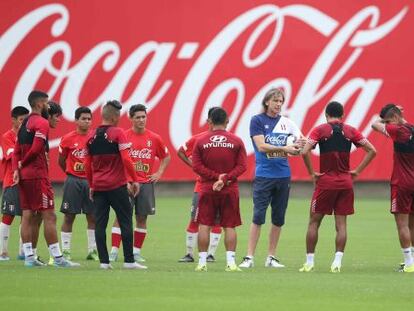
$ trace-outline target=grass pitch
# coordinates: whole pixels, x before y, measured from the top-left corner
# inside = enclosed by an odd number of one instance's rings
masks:
[[[348,219],[348,242],[343,261],[342,273],[333,275],[329,270],[334,253],[334,225],[332,217],[327,217],[322,224],[315,258],[316,270],[310,274],[297,272],[305,260],[305,234],[307,226],[309,200],[290,199],[286,222],[276,256],[287,266],[284,270],[264,268],[267,245],[268,224],[264,226],[255,259],[256,267],[239,273],[226,273],[224,248],[222,242],[217,252],[217,263],[209,264],[207,273],[194,273],[195,264],[185,264],[176,262],[185,252],[185,229],[189,219],[190,198],[158,198],[157,203],[157,215],[149,218],[149,233],[144,245],[143,256],[147,259],[148,271],[134,271],[122,270],[120,262],[114,264],[114,271],[103,271],[98,268],[98,263],[86,261],[86,230],[84,217],[80,216],[75,223],[72,245],[72,260],[82,263],[82,268],[66,269],[52,267],[42,268],[25,268],[22,262],[14,259],[17,253],[18,235],[17,220],[13,225],[9,247],[12,260],[8,262],[0,262],[0,292],[1,310],[198,310],[337,310],[399,310],[412,308],[414,303],[414,275],[394,272],[402,259],[393,218],[388,211],[388,201],[378,200],[356,200],[356,214]],[[237,230],[239,234],[237,256],[239,263],[246,252],[248,231],[252,212],[250,199],[242,199],[241,206],[244,225]],[[48,252],[42,236],[39,245],[39,253],[42,258],[48,258]],[[59,212],[58,221],[59,227],[62,219]],[[110,234],[108,229],[108,245],[110,242]]]

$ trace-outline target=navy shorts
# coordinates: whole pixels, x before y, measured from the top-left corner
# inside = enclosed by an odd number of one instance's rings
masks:
[[[254,206],[253,219],[253,223],[257,225],[261,225],[265,223],[267,207],[271,204],[271,216],[272,224],[280,227],[284,225],[285,221],[285,215],[288,203],[290,187],[290,177],[282,178],[274,178],[256,177],[253,183],[253,200]]]

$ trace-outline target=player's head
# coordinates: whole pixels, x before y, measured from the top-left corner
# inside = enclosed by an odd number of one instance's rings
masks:
[[[217,107],[211,112],[210,119],[213,126],[213,127],[222,126],[227,126],[228,122],[228,117],[226,112],[223,108],[219,107]]]
[[[47,114],[48,106],[48,94],[42,91],[36,90],[32,90],[34,91],[31,91],[28,97],[28,101],[33,111],[43,114]]]
[[[390,103],[388,104],[387,104],[381,109],[380,114],[380,118],[383,119],[385,123],[389,123],[398,124],[403,122],[403,119],[401,107],[391,103]]]
[[[58,123],[60,122],[60,117],[62,114],[62,109],[60,105],[55,102],[51,101],[49,101],[48,104],[49,107],[48,112],[48,117],[49,124],[51,128],[56,128]]]
[[[333,118],[340,119],[342,118],[344,114],[344,110],[343,105],[338,102],[334,101],[333,101],[329,103],[328,104],[325,109],[325,114],[326,118]]]
[[[102,111],[102,119],[103,119],[105,123],[112,125],[117,125],[119,121],[120,117],[120,112],[122,108],[122,106],[120,102],[116,100],[110,100],[103,106]]]
[[[145,105],[141,104],[138,104],[131,106],[129,112],[129,117],[132,123],[134,130],[138,131],[142,131],[144,130],[146,126],[147,116],[147,109]]]
[[[90,128],[92,121],[92,113],[89,107],[78,107],[75,111],[75,122],[77,126],[77,130],[81,132],[87,132]]]
[[[209,130],[211,130],[212,124],[211,119],[211,115],[214,110],[220,107],[216,106],[213,106],[215,107],[210,107],[208,111],[207,123],[209,127]]]
[[[285,96],[282,90],[275,88],[273,88],[266,92],[262,101],[262,105],[264,109],[265,112],[268,112],[272,114],[279,114],[281,110],[281,108],[285,100]]]
[[[12,109],[11,114],[12,122],[12,126],[14,129],[18,129],[22,123],[25,117],[29,114],[29,110],[26,108],[22,106],[17,106]]]

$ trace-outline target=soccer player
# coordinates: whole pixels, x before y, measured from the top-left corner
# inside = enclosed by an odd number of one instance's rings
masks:
[[[235,228],[241,225],[239,205],[239,192],[237,178],[247,169],[245,148],[241,139],[235,135],[226,131],[228,120],[226,111],[221,108],[216,108],[211,113],[212,130],[199,137],[196,142],[193,150],[192,159],[193,169],[201,178],[201,190],[199,194],[198,213],[195,219],[199,224],[198,244],[199,252],[199,261],[195,271],[207,271],[207,253],[209,242],[211,227],[220,224],[224,229],[227,264],[226,271],[240,271],[235,262],[235,254],[237,243],[237,234]]]
[[[61,231],[62,250],[65,258],[71,260],[71,250],[72,228],[76,215],[82,213],[86,214],[87,226],[88,254],[86,260],[99,260],[96,248],[95,233],[95,223],[93,215],[93,203],[89,197],[89,187],[84,166],[84,162],[87,151],[86,145],[92,120],[92,115],[91,110],[87,107],[80,107],[75,110],[75,116],[76,130],[69,133],[62,137],[59,146],[59,154],[58,163],[60,167],[67,175],[63,189],[63,197],[60,210],[64,215]]]
[[[10,227],[15,217],[22,215],[20,207],[18,191],[17,185],[13,185],[12,157],[17,137],[18,130],[26,116],[29,114],[29,110],[22,106],[17,106],[12,109],[11,114],[12,128],[2,135],[0,154],[2,163],[4,169],[3,182],[3,193],[1,205],[2,219],[0,226],[0,261],[4,261],[9,260],[8,247],[8,243],[10,235]],[[22,251],[22,243],[20,243],[19,252],[21,255]]]
[[[197,212],[198,204],[198,198],[201,186],[201,180],[200,176],[197,176],[192,200],[191,213],[190,211],[191,218],[186,231],[186,247],[187,251],[185,256],[180,259],[179,262],[194,262],[194,251],[197,241],[199,224],[194,220]],[[203,132],[191,137],[184,145],[180,147],[177,153],[178,157],[187,165],[192,168],[192,153],[195,141],[207,132]],[[221,238],[221,228],[218,224],[211,228],[210,239],[208,250],[207,262],[215,262],[215,254]],[[209,126],[209,131],[211,128],[211,124],[210,117],[211,113],[216,107],[209,108],[207,122]]]
[[[264,111],[263,113],[253,116],[250,123],[250,134],[253,144],[255,152],[256,164],[255,179],[253,185],[253,218],[250,230],[247,253],[239,267],[246,268],[250,268],[254,266],[254,256],[256,248],[260,235],[262,225],[265,223],[267,209],[270,203],[272,209],[271,216],[272,223],[269,235],[268,255],[265,261],[265,267],[282,268],[284,267],[275,256],[276,250],[282,227],[285,222],[285,215],[288,204],[291,172],[287,158],[288,154],[293,155],[298,155],[305,142],[301,132],[294,122],[280,114],[285,100],[284,93],[278,89],[271,89],[265,94],[262,104]],[[291,145],[287,145],[288,136],[292,136],[298,141]]]
[[[392,139],[394,143],[394,157],[393,170],[391,178],[391,212],[394,216],[404,260],[404,264],[399,271],[406,272],[414,272],[414,126],[406,121],[403,117],[402,108],[393,104],[388,104],[383,107],[380,113],[380,118],[371,125],[373,129]]]
[[[48,175],[47,149],[48,143],[49,125],[48,121],[43,118],[42,113],[47,115],[48,105],[48,95],[40,91],[33,91],[29,94],[28,99],[32,112],[23,122],[19,130],[12,161],[12,165],[14,172],[13,176],[14,184],[19,184],[19,191],[22,214],[21,235],[25,257],[25,266],[43,266],[44,264],[37,260],[34,254],[32,245],[33,233],[33,226],[38,225],[34,221],[34,215],[39,212],[44,223],[44,232],[46,241],[48,245],[50,254],[54,257],[54,265],[62,267],[72,267],[80,265],[67,260],[63,257],[59,246],[56,229],[56,216],[54,210],[54,201],[53,192]]]
[[[143,104],[132,105],[129,111],[129,117],[133,127],[125,132],[126,138],[131,145],[129,153],[131,159],[134,164],[135,170],[139,178],[140,188],[139,194],[133,200],[133,204],[135,208],[136,223],[136,227],[134,231],[134,249],[133,247],[135,261],[140,262],[145,262],[145,260],[141,255],[141,250],[147,234],[147,219],[148,215],[154,215],[156,210],[155,205],[154,184],[158,182],[170,162],[170,156],[168,150],[160,136],[146,128],[147,117],[146,108]],[[112,248],[110,256],[110,261],[116,261],[121,240],[119,225],[116,218],[112,230]],[[154,173],[155,158],[159,158],[160,162],[158,170]]]
[[[129,199],[128,192],[135,196],[138,194],[139,190],[138,176],[135,172],[133,164],[129,156],[130,145],[122,129],[116,126],[119,122],[122,106],[116,99],[108,102],[103,106],[102,113],[102,125],[88,135],[89,138],[87,143],[88,153],[85,158],[85,170],[90,189],[90,198],[94,201],[95,235],[100,263],[100,268],[107,270],[112,268],[109,261],[109,257],[106,242],[106,229],[109,219],[110,205],[114,210],[120,225],[123,245],[124,259],[124,268],[129,269],[146,269],[147,267],[134,262],[133,249],[132,211]],[[132,182],[127,185],[127,173]]]
[[[313,271],[315,250],[318,239],[318,229],[325,215],[335,214],[336,238],[336,252],[331,268],[331,272],[336,273],[341,271],[342,260],[347,239],[347,216],[354,214],[354,202],[353,181],[375,157],[376,151],[372,144],[356,129],[349,125],[343,123],[344,110],[340,103],[333,101],[326,106],[325,113],[327,122],[313,129],[303,150],[305,164],[310,175],[316,184],[311,203],[310,218],[306,238],[306,262],[299,271],[304,272]],[[350,152],[352,144],[363,149],[366,153],[363,159],[354,170],[350,170]],[[315,172],[310,159],[310,151],[319,143],[320,155],[320,172]]]

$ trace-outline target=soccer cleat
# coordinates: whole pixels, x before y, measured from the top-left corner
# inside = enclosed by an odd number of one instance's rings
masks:
[[[123,267],[126,269],[147,269],[147,266],[142,265],[136,262],[132,262],[134,263],[124,263]]]
[[[341,265],[332,264],[330,271],[333,273],[340,273],[341,271],[340,272],[341,268]]]
[[[101,263],[100,265],[100,269],[107,270],[112,270],[113,268],[111,264],[109,264]]]
[[[265,267],[279,268],[283,268],[286,267],[282,264],[280,262],[276,257],[272,256],[268,256],[265,262]]]
[[[196,272],[205,272],[209,271],[207,269],[207,265],[204,265],[198,264],[196,268],[195,269]]]
[[[118,252],[111,251],[109,255],[109,261],[112,262],[116,262],[118,257]]]
[[[134,256],[134,258],[135,262],[142,263],[146,261],[145,258],[142,257],[139,253],[135,253]]]
[[[194,262],[194,259],[192,255],[190,254],[186,254],[185,256],[178,260],[178,262],[183,263],[189,263]]]
[[[71,256],[70,250],[63,250],[62,253],[63,257],[67,260],[70,261],[72,259]]]
[[[50,257],[47,265],[52,266],[54,265],[54,261],[55,262],[53,257]]]
[[[6,254],[1,254],[0,257],[0,261],[9,261],[10,259],[8,255]]]
[[[39,257],[41,256],[36,256],[35,259],[36,260],[46,266],[47,264]]]
[[[239,265],[240,268],[250,268],[254,267],[254,263],[253,258],[246,256],[245,258],[244,256],[242,263],[240,264]]]
[[[99,256],[98,255],[97,250],[92,250],[94,251],[89,252],[86,258],[86,260],[90,260],[97,261],[99,260]]]
[[[45,264],[41,262],[36,259],[32,260],[25,260],[24,265],[24,266],[29,267],[41,267],[46,266]]]
[[[207,257],[207,262],[215,262],[216,261],[215,257],[211,254],[210,253]]]
[[[413,273],[414,271],[414,264],[411,264],[413,265],[407,267],[405,264],[404,267],[402,270],[402,272],[409,273]]]
[[[62,259],[58,261],[54,260],[54,264],[53,265],[57,267],[78,267],[81,265],[78,263],[76,263],[68,260],[63,257]]]
[[[227,265],[225,269],[226,272],[238,272],[243,271],[235,264],[230,264],[232,265]]]
[[[314,271],[314,265],[310,265],[306,263],[299,269],[299,272],[310,272]]]
[[[25,255],[23,254],[18,254],[16,258],[18,260],[25,260]]]

